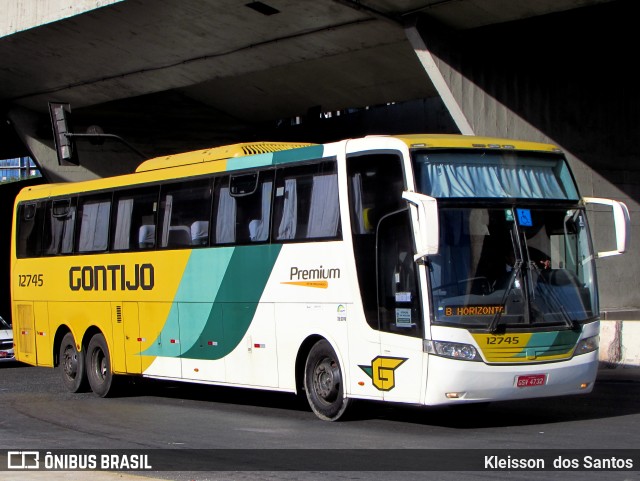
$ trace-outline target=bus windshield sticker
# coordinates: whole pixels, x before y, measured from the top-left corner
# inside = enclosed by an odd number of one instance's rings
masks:
[[[401,327],[411,327],[412,325],[411,312],[411,308],[396,308],[395,311],[396,322],[396,326]]]
[[[520,226],[529,227],[533,226],[532,218],[530,209],[516,209],[517,212],[518,222]]]
[[[411,292],[396,292],[395,297],[395,301],[398,302],[411,302]]]
[[[513,211],[510,209],[505,209],[505,219],[507,222],[511,222],[514,221]]]

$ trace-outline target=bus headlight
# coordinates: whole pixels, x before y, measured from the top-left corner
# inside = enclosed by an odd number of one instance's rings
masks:
[[[426,340],[424,342],[424,351],[430,354],[456,359],[471,361],[482,361],[475,347],[468,344],[449,342]]]
[[[574,350],[574,355],[579,355],[588,353],[597,350],[599,346],[599,336],[591,336],[593,337],[586,338],[581,340],[576,347],[575,352]]]

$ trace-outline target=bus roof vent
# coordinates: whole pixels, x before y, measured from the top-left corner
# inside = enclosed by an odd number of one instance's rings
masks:
[[[275,143],[263,142],[254,142],[256,143],[239,144],[242,148],[244,155],[254,155],[268,153],[285,150],[308,147],[316,144],[302,143],[293,143],[279,142]],[[235,155],[237,158],[239,155]]]
[[[139,165],[135,172],[143,172],[188,165],[200,163],[218,161],[247,156],[270,153],[280,151],[306,147],[316,145],[309,143],[269,142],[254,142],[252,143],[243,143],[217,147],[161,157],[154,158],[146,161]]]

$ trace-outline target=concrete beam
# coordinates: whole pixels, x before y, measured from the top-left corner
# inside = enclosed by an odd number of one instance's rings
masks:
[[[8,112],[7,116],[9,120],[13,125],[21,140],[27,147],[30,153],[31,158],[36,162],[44,176],[48,182],[56,182],[86,180],[99,177],[94,173],[82,166],[59,166],[57,156],[54,148],[52,136],[48,138],[44,138],[41,133],[42,131],[43,119],[41,115],[24,108],[17,107]]]
[[[92,10],[123,1],[124,0],[40,0],[33,2],[3,0],[2,5],[2,15],[0,15],[0,37],[9,35],[84,13]]]

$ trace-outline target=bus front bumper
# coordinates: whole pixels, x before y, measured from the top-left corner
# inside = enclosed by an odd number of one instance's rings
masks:
[[[433,355],[429,356],[425,405],[433,405],[512,400],[588,393],[593,389],[598,367],[598,351],[573,357],[569,360],[557,362],[529,364],[491,365],[481,362],[464,361],[445,358]]]

